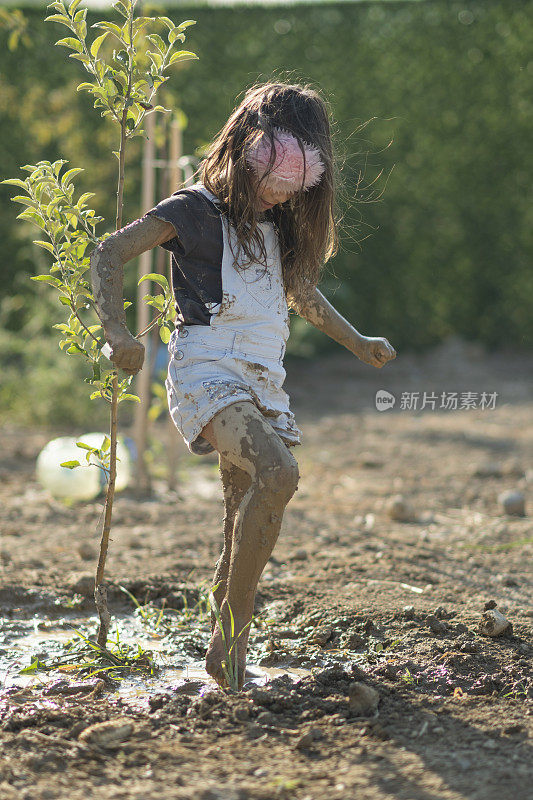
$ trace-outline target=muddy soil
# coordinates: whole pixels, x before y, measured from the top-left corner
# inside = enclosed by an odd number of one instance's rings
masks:
[[[279,541],[260,583],[256,622],[250,636],[250,660],[264,681],[250,680],[241,694],[226,693],[205,682],[199,669],[208,635],[208,617],[200,601],[220,551],[223,509],[215,455],[194,458],[162,422],[154,428],[154,497],[142,500],[130,489],[117,495],[108,570],[112,608],[122,626],[135,608],[119,585],[164,614],[163,632],[168,665],[191,670],[189,679],[169,673],[155,690],[146,683],[138,703],[93,677],[85,688],[68,672],[55,683],[16,684],[18,672],[38,650],[44,662],[50,655],[49,631],[76,620],[91,630],[91,579],[96,555],[102,498],[71,507],[51,498],[35,481],[35,457],[53,436],[84,431],[0,429],[2,659],[0,730],[0,799],[35,800],[51,798],[193,798],[201,800],[292,799],[423,800],[524,800],[530,797],[533,774],[532,594],[533,510],[533,357],[508,353],[488,355],[475,346],[451,341],[423,357],[403,355],[382,370],[371,369],[341,351],[311,363],[287,363],[287,390],[305,442],[292,450],[300,465],[301,483],[287,509]],[[512,624],[494,639],[478,631],[484,610],[493,606]],[[475,407],[440,410],[441,392],[477,393]],[[497,498],[506,489],[525,495],[525,516],[507,515]],[[164,448],[178,448],[178,487],[169,493],[165,480]],[[436,393],[436,408],[402,409],[401,393]],[[32,652],[14,658],[16,638],[32,625]],[[394,409],[376,411],[375,393],[382,388],[396,396]],[[391,518],[390,498],[402,494],[406,521]],[[497,393],[494,409],[477,406],[482,392]],[[378,691],[380,699],[363,690],[368,706],[358,706],[362,683]]]

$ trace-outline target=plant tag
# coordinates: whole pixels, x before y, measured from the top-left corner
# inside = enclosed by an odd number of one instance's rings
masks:
[[[112,349],[109,343],[106,342],[101,348],[101,352],[107,359],[111,360]]]

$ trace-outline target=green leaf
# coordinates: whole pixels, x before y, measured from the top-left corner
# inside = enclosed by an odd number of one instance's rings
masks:
[[[95,28],[99,28],[103,30],[111,32],[114,35],[122,42],[123,33],[122,28],[118,25],[114,23],[108,22],[99,22],[92,25],[91,27]]]
[[[167,46],[162,38],[157,34],[150,34],[145,37],[159,49],[162,55],[166,53]]]
[[[139,397],[135,395],[127,393],[122,395],[120,399],[123,400],[130,400],[135,401],[140,403],[141,402]]]
[[[177,52],[172,55],[169,61],[169,66],[178,61],[192,60],[191,59],[199,60],[199,58],[194,52],[181,50]]]
[[[106,31],[95,39],[91,45],[90,50],[91,55],[96,58],[101,45],[108,35],[109,31]]]
[[[72,53],[68,56],[85,64],[90,64],[90,58],[86,55],[83,53]]]
[[[54,21],[63,24],[72,29],[71,26],[71,22],[69,17],[61,14],[57,14],[46,17],[44,21]]]
[[[78,39],[72,37],[68,37],[63,39],[59,40],[54,44],[57,46],[64,46],[69,47],[75,50],[79,53],[83,52],[83,47],[81,43]]]
[[[172,20],[167,17],[164,16],[160,16],[156,19],[164,24],[171,30],[175,27],[175,24]]]
[[[72,0],[68,8],[68,13],[69,11],[70,16],[73,16],[81,1],[82,0]]]
[[[151,280],[157,283],[163,287],[167,289],[169,288],[168,280],[165,276],[158,273],[149,273],[139,278],[138,285],[145,280]]]
[[[71,179],[85,170],[82,168],[73,168],[65,172],[61,179],[61,184],[63,188]]]
[[[52,253],[54,253],[54,249],[52,244],[49,242],[38,240],[34,240],[34,244]]]
[[[161,69],[163,62],[163,56],[158,52],[147,51],[146,55],[148,56],[157,70]]]
[[[21,188],[26,189],[27,187],[26,182],[20,179],[5,179],[0,182],[0,183],[5,184],[17,186]]]
[[[73,469],[77,467],[81,466],[79,461],[77,461],[71,460],[73,461],[69,461],[63,462],[59,465],[61,466],[69,469]]]
[[[180,24],[177,28],[179,31],[186,29],[186,28],[196,24],[196,20],[188,19],[190,20],[186,20]]]
[[[180,29],[176,29],[169,31],[168,38],[169,43],[172,44],[179,39],[182,43],[185,39],[185,34],[184,34],[178,30]]]
[[[31,276],[31,280],[48,283],[48,284],[53,286],[57,288],[63,284],[58,278],[53,277],[49,275],[40,275],[38,276]]]
[[[82,449],[87,450],[91,452],[96,452],[99,450],[85,443],[80,441],[81,442],[76,442],[76,446]]]
[[[92,90],[99,87],[97,86],[99,85],[87,82],[82,82],[84,83],[79,84],[76,90],[76,91],[87,90]]]
[[[169,328],[163,325],[161,325],[159,331],[160,337],[162,341],[164,344],[168,344],[169,340],[170,340],[171,332]]]

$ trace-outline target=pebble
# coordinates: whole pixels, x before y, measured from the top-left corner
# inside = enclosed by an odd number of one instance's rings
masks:
[[[406,620],[412,620],[414,617],[415,609],[413,605],[407,605],[405,606],[404,606],[402,611],[403,615]]]
[[[383,467],[384,462],[371,453],[367,452],[363,452],[360,456],[359,461],[360,466],[371,469],[375,469]]]
[[[295,560],[303,561],[307,560],[308,556],[307,552],[304,548],[300,548],[295,551],[292,555],[292,559]]]
[[[240,722],[248,720],[250,715],[249,709],[245,706],[241,706],[243,707],[238,707],[234,709],[233,713],[233,717],[235,721],[239,721]]]
[[[84,743],[93,746],[105,748],[114,748],[130,738],[134,729],[133,721],[127,718],[118,718],[108,721],[94,724],[83,730],[79,735],[78,739]]]
[[[298,738],[295,743],[295,747],[300,750],[307,749],[312,746],[314,739],[313,735],[311,731],[307,731]]]
[[[498,495],[498,502],[507,515],[518,516],[525,516],[525,497],[522,492],[515,490],[508,491],[504,491]]]
[[[406,522],[413,518],[413,514],[412,509],[403,496],[399,494],[394,496],[387,501],[385,507],[386,512],[391,519],[399,521]]]
[[[268,711],[264,711],[259,714],[256,720],[256,722],[260,725],[272,726],[276,725],[277,721],[275,715]]]
[[[379,694],[374,688],[363,682],[355,682],[350,684],[348,692],[349,696],[349,705],[351,713],[355,715],[364,715],[374,713],[377,709],[379,701]]]
[[[494,609],[485,611],[479,624],[479,632],[490,637],[496,637],[507,631],[511,626],[510,622],[498,611]]]
[[[140,538],[134,535],[131,535],[128,540],[127,543],[130,549],[137,550],[142,549],[143,546],[142,541]]]
[[[87,561],[91,561],[96,558],[96,552],[93,546],[89,543],[81,543],[77,549],[78,554],[82,560]]]
[[[321,646],[325,645],[329,640],[332,636],[333,632],[332,628],[328,627],[322,627],[324,628],[319,628],[312,633],[310,637],[310,641]]]
[[[347,632],[341,637],[340,642],[341,646],[353,650],[357,650],[363,648],[365,645],[365,640],[360,634]]]
[[[438,635],[444,634],[446,631],[446,625],[441,621],[434,615],[428,615],[426,618],[426,623],[432,632]]]
[[[502,470],[499,464],[495,462],[489,461],[483,461],[474,466],[472,474],[476,477],[480,477],[484,478],[493,477],[502,477]]]

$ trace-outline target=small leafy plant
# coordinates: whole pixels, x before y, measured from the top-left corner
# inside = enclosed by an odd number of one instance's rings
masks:
[[[59,347],[68,354],[84,358],[89,369],[89,376],[85,379],[92,387],[91,398],[104,399],[110,406],[110,434],[100,448],[91,448],[86,455],[87,465],[93,456],[105,471],[107,479],[104,518],[95,584],[95,600],[100,620],[97,645],[105,650],[111,619],[107,605],[107,594],[103,579],[110,532],[116,475],[117,409],[119,401],[140,399],[128,391],[132,375],[119,380],[118,371],[110,366],[102,350],[105,343],[87,273],[90,265],[88,250],[105,237],[97,238],[96,227],[103,220],[87,204],[95,193],[89,192],[75,198],[74,179],[83,169],[75,166],[63,171],[66,160],[59,159],[53,162],[43,160],[21,168],[30,174],[24,179],[15,178],[4,181],[23,191],[12,199],[26,207],[17,217],[31,222],[40,228],[46,238],[37,240],[36,244],[49,252],[52,258],[49,274],[34,276],[34,280],[50,285],[57,291],[59,302],[64,308],[67,318],[53,326],[61,332]],[[122,218],[126,146],[131,137],[144,135],[142,125],[147,114],[170,111],[154,102],[157,92],[168,79],[167,71],[173,64],[198,58],[193,52],[176,48],[185,40],[185,31],[195,20],[187,20],[178,25],[167,17],[135,16],[136,0],[118,0],[112,5],[120,18],[118,22],[103,21],[93,24],[99,34],[89,40],[86,20],[88,10],[79,8],[81,0],[73,0],[67,6],[60,0],[47,6],[54,12],[45,20],[59,24],[69,29],[69,35],[55,43],[72,51],[69,57],[80,61],[90,79],[79,84],[77,91],[86,91],[93,97],[94,107],[118,128],[118,149],[112,153],[118,158],[117,197],[115,230],[122,228]],[[137,337],[144,335],[157,323],[163,343],[168,342],[172,323],[172,295],[165,276],[150,274],[140,279],[156,281],[162,290],[162,295],[146,295],[145,302],[155,308],[157,316]],[[71,469],[81,466],[76,460],[62,464]]]

